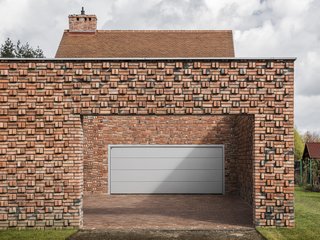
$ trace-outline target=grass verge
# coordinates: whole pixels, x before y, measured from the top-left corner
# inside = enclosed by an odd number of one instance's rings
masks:
[[[266,239],[271,240],[283,240],[281,239],[292,240],[300,239],[309,240],[318,240],[320,237],[320,193],[307,191],[300,187],[296,187],[295,190],[295,228],[268,228],[258,227],[257,229]]]
[[[6,230],[0,230],[0,240],[30,240],[64,240],[73,234],[78,231],[75,229],[69,229],[45,230],[29,229],[23,230],[10,229]]]

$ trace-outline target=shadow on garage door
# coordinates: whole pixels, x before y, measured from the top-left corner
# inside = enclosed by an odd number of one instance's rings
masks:
[[[109,173],[108,188],[111,194],[224,194],[224,145],[218,145],[207,144],[197,145],[160,145],[150,144],[148,145],[109,145],[108,155],[109,163]]]

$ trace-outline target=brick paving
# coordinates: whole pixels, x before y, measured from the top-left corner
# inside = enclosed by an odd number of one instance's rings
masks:
[[[238,197],[234,196],[206,195],[113,195],[92,194],[84,196],[84,229],[155,229],[178,230],[219,230],[250,229],[253,227],[252,220],[252,209],[242,200]]]

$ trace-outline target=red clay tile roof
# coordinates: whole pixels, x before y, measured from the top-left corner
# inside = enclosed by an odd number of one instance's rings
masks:
[[[211,30],[186,30],[182,31],[148,30],[99,30],[94,33],[72,33],[65,31],[56,54],[56,58],[116,58],[153,57],[157,58],[168,57],[234,57],[234,51],[232,31],[228,30],[221,31]]]
[[[320,159],[320,142],[307,142],[305,146],[305,152],[306,154],[306,150],[307,150],[309,154],[309,158],[316,159]]]

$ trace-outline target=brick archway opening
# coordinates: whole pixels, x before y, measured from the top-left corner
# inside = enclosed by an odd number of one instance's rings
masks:
[[[253,211],[252,207],[253,197],[253,153],[254,115],[248,115],[178,115],[148,116],[140,115],[132,116],[101,115],[97,116],[82,116],[83,140],[84,212],[84,228],[162,228],[166,229],[175,228],[209,229],[230,228],[247,228],[253,225]],[[108,195],[108,144],[223,144],[225,148],[224,176],[225,180],[225,195]]]

